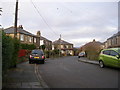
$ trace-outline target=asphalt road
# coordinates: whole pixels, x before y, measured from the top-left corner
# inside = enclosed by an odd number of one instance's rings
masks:
[[[96,65],[82,62],[78,62],[78,58],[75,56],[68,56],[70,57],[66,57],[55,59],[47,59],[45,64],[38,64],[38,69],[41,76],[46,83],[50,88],[118,88],[118,73],[120,73],[117,69],[111,68],[100,68],[99,65]]]

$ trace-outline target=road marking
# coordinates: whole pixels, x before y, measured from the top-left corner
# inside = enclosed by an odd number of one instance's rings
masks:
[[[38,65],[35,64],[35,74],[37,78],[40,83],[41,87],[46,88],[50,88],[48,86],[42,78],[40,74],[38,69]]]

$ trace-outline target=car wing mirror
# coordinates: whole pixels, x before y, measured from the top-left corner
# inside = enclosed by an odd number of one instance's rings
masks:
[[[116,55],[116,58],[119,59],[120,59],[120,55]]]

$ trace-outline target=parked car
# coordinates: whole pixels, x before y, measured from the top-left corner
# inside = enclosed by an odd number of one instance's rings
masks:
[[[85,56],[85,52],[81,52],[78,54],[78,58],[83,57]]]
[[[99,56],[99,64],[102,69],[104,66],[109,66],[116,67],[120,68],[120,48],[108,48],[110,49],[106,49],[102,50]]]
[[[39,63],[40,63],[40,62],[44,64],[45,60],[45,56],[42,50],[36,49],[37,50],[32,50],[32,51],[29,57],[29,62],[30,64],[34,62]]]

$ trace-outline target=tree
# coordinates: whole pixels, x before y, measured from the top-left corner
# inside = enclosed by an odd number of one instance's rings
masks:
[[[40,48],[41,49],[44,51],[46,47],[45,45],[41,45]]]

